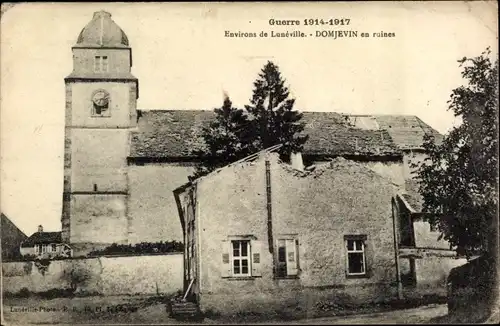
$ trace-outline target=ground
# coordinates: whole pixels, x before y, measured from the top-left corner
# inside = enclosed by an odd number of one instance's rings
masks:
[[[169,318],[165,306],[161,298],[140,296],[116,296],[108,297],[95,296],[91,297],[80,297],[47,299],[31,298],[5,298],[3,304],[4,311],[3,316],[6,325],[49,324],[78,324],[82,323],[99,324],[120,323],[125,324],[134,323],[132,324],[152,323],[173,324],[178,322]]]
[[[81,297],[48,299],[32,298],[4,298],[3,304],[4,314],[3,325],[54,324],[78,324],[82,323],[99,324],[119,323],[124,324],[172,324],[193,323],[188,321],[180,321],[170,318],[166,308],[165,299],[157,297],[131,296],[122,296],[106,297],[96,296],[94,297]],[[442,322],[447,313],[447,307],[443,304],[434,304],[416,308],[396,310],[376,313],[358,314],[347,316],[335,316],[297,320],[277,321],[268,320],[261,323],[288,324],[356,324],[365,323],[369,324],[424,323],[435,323]],[[244,323],[244,320],[234,320],[211,319],[206,318],[202,323]]]

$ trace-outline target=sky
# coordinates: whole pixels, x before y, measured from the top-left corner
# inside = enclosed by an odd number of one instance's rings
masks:
[[[446,107],[452,89],[463,84],[457,60],[465,56],[477,56],[489,46],[497,53],[497,2],[369,2],[349,3],[132,3],[18,4],[3,13],[1,21],[0,209],[26,234],[31,235],[41,223],[47,231],[60,231],[63,177],[64,113],[65,104],[64,79],[72,70],[72,48],[82,28],[91,20],[95,11],[106,10],[127,35],[133,50],[133,73],[140,81],[139,109],[212,109],[222,104],[224,93],[229,95],[236,107],[248,104],[255,78],[268,59],[278,65],[296,102],[295,107],[302,111],[330,111],[358,114],[401,114],[416,115],[441,133],[447,133],[458,121]],[[315,38],[316,31],[351,30],[369,33],[395,33],[395,37],[377,38]],[[267,32],[304,31],[308,38],[238,38],[224,37],[226,32]],[[303,19],[339,18],[350,19],[349,26],[304,26]],[[301,21],[301,26],[278,26],[269,24],[269,19]]]

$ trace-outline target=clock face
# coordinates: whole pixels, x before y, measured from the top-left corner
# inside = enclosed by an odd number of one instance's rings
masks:
[[[99,107],[104,107],[108,105],[109,101],[109,93],[103,90],[98,90],[93,96],[92,100],[95,105]]]

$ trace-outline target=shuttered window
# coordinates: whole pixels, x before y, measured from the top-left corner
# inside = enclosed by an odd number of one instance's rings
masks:
[[[250,276],[250,241],[246,240],[231,240],[232,248],[232,270],[234,276]]]
[[[221,277],[248,277],[261,276],[260,265],[261,264],[260,241],[249,239],[238,239],[236,240],[226,240],[222,241],[222,250],[221,273]]]
[[[281,278],[292,276],[297,276],[299,267],[298,258],[298,239],[292,238],[282,238],[277,240],[276,260],[276,277]]]

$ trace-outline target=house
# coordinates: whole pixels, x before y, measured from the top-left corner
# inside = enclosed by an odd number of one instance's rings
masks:
[[[31,236],[21,243],[20,248],[21,255],[26,256],[33,256],[37,258],[72,257],[72,250],[70,246],[62,242],[61,232],[44,232],[42,226],[40,225],[37,232],[31,235]]]
[[[277,146],[226,166],[176,189],[174,193],[184,233],[185,249],[185,289],[202,311],[210,310],[225,313],[237,311],[264,311],[289,306],[305,309],[324,299],[345,300],[358,303],[387,300],[397,295],[397,272],[391,201],[403,188],[379,171],[384,171],[379,167],[385,164],[387,171],[391,169],[390,159],[401,159],[400,150],[385,151],[384,161],[379,161],[380,166],[361,160],[362,155],[351,152],[353,158],[357,156],[358,160],[339,158],[304,169],[298,164],[289,165],[280,161],[275,152]],[[384,143],[375,141],[370,144],[375,152]]]
[[[455,249],[445,240],[439,238],[440,231],[432,227],[425,217],[428,213],[422,213],[423,200],[417,190],[417,186],[414,181],[408,180],[406,184],[405,190],[395,196],[392,201],[393,211],[397,233],[398,270],[401,276],[401,281],[407,295],[422,295],[428,293],[445,295],[447,290],[447,277],[452,269],[467,263],[467,258],[458,256]]]
[[[1,243],[2,253],[1,255],[2,261],[14,260],[20,258],[20,252],[19,250],[21,242],[27,238],[27,235],[18,228],[4,213],[0,213],[1,218],[0,222],[1,236]]]
[[[212,110],[156,110],[138,109],[139,81],[132,73],[132,48],[125,33],[113,20],[109,12],[99,11],[81,31],[73,47],[73,70],[65,79],[65,129],[64,180],[62,214],[62,240],[80,254],[103,248],[113,243],[126,244],[172,240],[182,241],[183,235],[172,191],[187,182],[201,158],[193,155],[192,151],[204,145],[200,135],[201,129],[215,118]],[[395,115],[358,116],[331,112],[311,112],[306,108],[297,108],[304,113],[305,133],[310,135],[302,153],[303,162],[307,167],[340,156],[362,162],[399,184],[404,184],[409,158],[421,147],[424,134],[440,134],[415,116]],[[398,148],[404,155],[397,157],[391,154]]]

